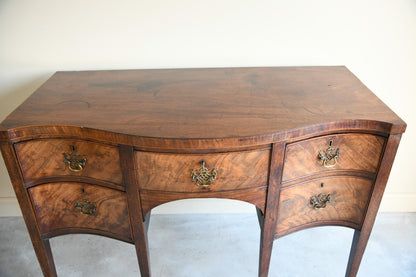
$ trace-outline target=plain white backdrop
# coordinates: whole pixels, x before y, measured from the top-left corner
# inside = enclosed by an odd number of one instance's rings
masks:
[[[416,146],[416,0],[341,1],[321,0],[312,1],[210,0],[146,1],[142,0],[128,1],[81,0],[61,1],[53,0],[27,1],[0,0],[0,121],[3,119],[56,71],[63,70],[166,68],[201,67],[276,66],[317,65],[345,65],[357,76],[382,100],[407,122],[408,126],[401,143],[382,204],[382,211],[416,211]],[[235,202],[210,200],[204,201],[189,200],[165,205],[157,210],[162,213],[179,213],[184,211],[205,212],[216,212],[251,211],[253,207]],[[3,160],[0,159],[0,216],[19,215],[19,210]]]

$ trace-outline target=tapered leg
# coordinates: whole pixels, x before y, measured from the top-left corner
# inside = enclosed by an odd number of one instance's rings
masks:
[[[276,227],[278,207],[280,187],[281,183],[281,170],[282,172],[285,144],[283,143],[279,143],[277,144],[273,144],[272,148],[268,188],[265,211],[263,219],[259,218],[261,229],[260,247],[259,264],[259,277],[267,277],[268,275],[269,268],[274,238]],[[259,217],[262,215],[258,213]]]
[[[51,277],[57,276],[50,246],[48,239],[43,239],[39,229],[37,227],[36,217],[32,207],[30,198],[24,184],[24,180],[17,162],[18,161],[12,144],[8,142],[4,142],[0,144],[1,151],[13,185],[22,213],[24,219],[39,263],[44,276]]]
[[[133,147],[121,145],[120,148],[121,167],[123,172],[123,181],[126,187],[126,188],[130,219],[135,247],[141,273],[141,277],[150,277],[150,266],[148,252],[147,235],[147,231],[149,224],[150,212],[144,221],[141,208],[139,191],[138,187],[139,187],[135,177],[134,170],[131,165],[134,165],[134,158]]]
[[[260,209],[256,207],[257,214],[260,227],[261,231],[260,244],[259,265],[259,276],[267,276],[269,268],[270,261],[273,243],[273,237],[270,237],[270,232],[264,232],[264,216]]]
[[[57,275],[53,258],[50,246],[49,239],[44,239],[46,240],[36,241],[32,241],[34,248],[36,254],[42,270],[44,276],[57,276]]]
[[[264,222],[264,217],[262,212],[257,206],[256,208],[256,212],[258,217],[259,225],[262,231],[263,228]]]
[[[375,181],[370,201],[366,212],[361,230],[356,230],[353,239],[349,259],[345,277],[356,277],[365,249],[370,236],[377,213],[385,188],[397,150],[401,138],[401,134],[395,134],[397,135],[392,135],[388,138],[383,157],[376,180]]]
[[[147,237],[148,231],[150,223],[151,211],[149,211],[146,215],[144,221],[144,231],[147,239]]]
[[[266,231],[265,233],[264,228],[263,228],[261,232],[260,248],[259,265],[259,277],[267,277],[268,275],[269,268],[274,238],[274,232]]]
[[[362,256],[363,252],[360,257],[358,257],[359,253],[359,251],[357,251],[357,247],[362,249],[363,240],[363,236],[360,241],[360,236],[361,232],[359,230],[355,230],[352,242],[347,269],[345,277],[346,276],[356,276],[356,275],[358,271],[358,267],[361,261]]]
[[[150,277],[151,275],[150,270],[150,266],[148,254],[148,249],[146,236],[144,232],[137,231],[137,229],[143,229],[144,231],[144,228],[136,228],[134,241],[140,269],[141,277]],[[141,224],[136,224],[139,225]]]

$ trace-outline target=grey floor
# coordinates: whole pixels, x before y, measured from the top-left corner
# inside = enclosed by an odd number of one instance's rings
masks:
[[[179,277],[225,276],[252,277],[257,275],[259,230],[256,214],[222,214],[218,215],[204,214],[194,215],[152,215],[149,232],[151,268],[154,277]],[[347,228],[335,227],[318,227],[298,232],[275,241],[269,277],[308,276],[330,277],[343,276],[346,264],[353,231]],[[51,243],[57,269],[59,276],[140,276],[134,246],[111,239],[90,235],[67,235],[52,239]],[[378,215],[358,276],[390,277],[395,276],[416,276],[416,213],[387,213]],[[41,272],[38,264],[23,221],[20,217],[2,217],[0,221],[0,277],[19,276],[41,276]]]

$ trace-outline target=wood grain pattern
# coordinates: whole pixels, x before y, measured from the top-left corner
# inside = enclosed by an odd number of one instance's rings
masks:
[[[23,126],[58,125],[81,126],[87,128],[140,137],[192,139],[246,137],[277,133],[330,121],[364,120],[388,122],[393,124],[394,131],[404,131],[405,123],[369,90],[345,67],[291,67],[176,69],[57,72],[24,103],[5,119],[2,125],[7,129]]]
[[[159,205],[169,202],[177,200],[196,198],[212,198],[231,199],[244,201],[252,204],[259,208],[263,212],[265,208],[266,196],[267,187],[261,187],[259,188],[232,191],[216,192],[192,193],[171,192],[157,191],[144,190],[140,191],[140,198],[142,206],[143,218],[153,208]]]
[[[132,146],[120,145],[119,149],[120,149],[121,164],[123,172],[123,180],[126,186],[127,199],[130,218],[130,224],[133,235],[134,242],[137,256],[140,268],[140,277],[150,277],[151,273],[150,271],[149,254],[147,231],[149,225],[150,213],[149,218],[145,218],[145,222],[143,222],[142,211],[142,206],[139,195],[139,190],[135,176],[133,164],[134,164],[134,152]]]
[[[285,131],[269,134],[256,135],[243,137],[234,137],[215,139],[216,138],[193,139],[144,137],[127,135],[118,133],[113,133],[84,127],[55,125],[22,126],[7,130],[6,134],[10,137],[10,141],[14,143],[36,139],[78,137],[88,140],[92,140],[110,144],[114,144],[133,145],[138,150],[154,152],[197,153],[224,152],[229,151],[239,151],[251,149],[282,141],[286,142],[297,141],[308,138],[336,133],[353,132],[362,132],[380,134],[388,134],[399,129],[404,132],[405,127],[391,124],[393,123],[367,120],[345,120],[343,121],[324,122]]]
[[[270,167],[269,182],[267,196],[266,208],[263,213],[264,217],[261,227],[260,249],[259,260],[259,271],[258,273],[259,277],[267,277],[269,269],[270,262],[277,220],[278,212],[279,197],[281,184],[282,172],[284,161],[285,143],[276,143],[272,145],[272,149]]]
[[[354,277],[357,275],[360,264],[362,258],[371,233],[382,197],[384,192],[397,151],[401,138],[402,134],[394,134],[389,136],[383,155],[383,158],[380,166],[378,175],[375,182],[368,207],[366,211],[361,229],[355,231],[352,244],[347,268],[345,277]]]
[[[366,209],[372,188],[372,180],[365,179],[354,177],[331,177],[314,180],[300,184],[287,188],[283,188],[280,194],[278,217],[276,231],[277,236],[282,236],[297,230],[308,227],[309,224],[318,225],[331,225],[331,223],[338,225],[342,225],[359,229]],[[321,194],[331,194],[331,200],[324,209],[314,209],[310,204],[310,197]]]
[[[61,229],[76,229],[80,233],[94,233],[95,230],[107,232],[107,235],[116,238],[123,238],[128,241],[132,240],[127,204],[127,198],[126,193],[120,191],[88,184],[76,183],[65,183],[50,183],[33,187],[28,190],[30,194],[41,232],[46,235],[50,232]],[[96,203],[96,210],[94,214],[89,216],[81,214],[79,210],[75,208],[75,201],[85,199],[92,203]]]
[[[113,237],[135,244],[142,277],[150,277],[147,232],[151,208],[163,203],[186,198],[225,198],[241,200],[256,205],[261,229],[259,277],[267,277],[274,238],[310,226],[334,224],[356,228],[346,275],[352,277],[356,275],[374,221],[401,136],[407,125],[343,66],[337,67],[294,67],[183,69],[58,72],[53,76],[0,124],[0,146],[44,276],[57,276],[48,239],[53,236],[69,233],[86,232]],[[206,167],[218,167],[218,178],[209,189],[200,189],[190,181],[190,170],[199,168],[201,159],[206,159]],[[66,169],[62,154],[72,144],[89,159],[83,172],[73,173]],[[342,148],[337,167],[324,170],[317,159],[318,151],[327,149],[329,137],[334,139],[334,147]],[[96,214],[90,217],[73,212],[73,200],[81,194],[90,196],[98,205]],[[317,211],[308,206],[310,196],[327,190],[333,194],[332,202],[324,209]]]
[[[122,186],[122,176],[119,155],[117,147],[104,144],[74,139],[44,139],[24,142],[16,144],[15,147],[25,179],[28,182],[50,177],[56,177],[69,176],[84,177],[107,181]],[[79,172],[72,172],[65,163],[63,153],[72,153],[70,145],[75,145],[75,149],[78,154],[87,156],[87,162],[83,170]]]
[[[267,185],[268,170],[270,149],[262,149],[250,151],[221,153],[199,154],[178,154],[156,153],[136,151],[137,178],[140,189],[179,192],[193,192],[222,191],[260,187]],[[205,166],[210,169],[217,168],[217,177],[209,187],[201,187],[196,185],[191,176],[192,169],[200,169],[202,159],[206,162]]]
[[[285,163],[283,173],[283,181],[287,181],[301,177],[326,171],[348,170],[365,171],[375,173],[377,169],[385,141],[385,137],[367,134],[360,134],[352,133],[350,134],[338,134],[319,137],[290,144],[287,146]],[[329,140],[333,140],[333,149],[340,148],[340,156],[337,160],[337,164],[333,167],[329,168],[324,167],[322,162],[318,157],[319,151],[328,149]]]
[[[25,223],[29,233],[35,253],[40,265],[42,272],[45,277],[56,277],[57,275],[53,257],[50,246],[49,239],[44,239],[38,225],[29,194],[25,187],[23,178],[13,146],[10,142],[0,142],[0,147],[4,161],[10,175],[11,181],[19,203]]]

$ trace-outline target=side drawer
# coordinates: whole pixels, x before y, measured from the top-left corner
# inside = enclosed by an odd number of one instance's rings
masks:
[[[143,152],[138,151],[135,153],[136,163],[136,172],[139,183],[140,189],[179,192],[227,191],[230,190],[254,188],[268,185],[267,183],[270,149],[263,149],[250,151],[220,153],[200,154],[174,154]],[[207,180],[207,175],[215,176],[215,178],[205,186],[196,180],[198,176],[204,177],[204,173]],[[193,169],[195,174],[193,180],[192,173]],[[205,168],[206,172],[198,171]],[[204,160],[204,165],[200,164]]]
[[[385,138],[380,136],[368,134],[340,134],[324,136],[289,144],[286,149],[286,154],[284,167],[282,181],[287,181],[301,177],[321,172],[333,170],[353,170],[366,171],[371,173],[375,173],[377,169],[385,140]],[[338,153],[338,157],[330,158],[335,155]],[[326,162],[325,158],[329,158]]]
[[[128,241],[132,241],[129,219],[126,193],[121,191],[99,186],[80,183],[71,183],[61,182],[44,184],[33,187],[28,190],[32,200],[33,205],[39,224],[40,230],[47,236],[53,236],[56,234],[78,232],[93,233],[97,233]]]
[[[122,177],[118,147],[89,141],[70,139],[46,139],[44,140],[37,140],[22,142],[15,145],[16,152],[20,163],[25,180],[28,182],[39,179],[51,177],[74,176],[90,177],[95,179],[102,180],[122,185]],[[64,152],[69,159],[73,152],[79,155],[78,159],[85,161],[85,166],[74,164],[70,167],[65,161]]]
[[[360,228],[362,221],[372,189],[372,181],[367,179],[356,177],[337,176],[317,179],[285,188],[281,189],[279,201],[278,218],[276,230],[277,236],[281,236],[300,229],[311,226],[328,224],[348,226],[354,228]]]

